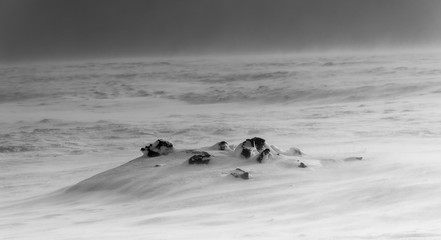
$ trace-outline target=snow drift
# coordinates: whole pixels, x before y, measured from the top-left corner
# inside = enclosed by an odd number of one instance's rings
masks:
[[[304,239],[440,239],[441,155],[439,96],[440,55],[433,53],[405,54],[271,57],[160,59],[136,59],[38,65],[1,66],[0,127],[0,236],[4,239]],[[264,138],[271,144],[287,149],[295,145],[307,154],[303,157],[291,156],[280,157],[262,164],[232,157],[224,152],[208,150],[214,157],[208,165],[187,165],[191,154],[180,152],[156,158],[136,158],[140,147],[159,138],[171,141],[180,149],[200,149],[222,140],[236,144],[255,135]],[[237,166],[250,172],[250,179],[246,180],[229,175]],[[363,156],[363,161],[341,161],[350,156]],[[309,168],[297,168],[299,159],[307,164]]]

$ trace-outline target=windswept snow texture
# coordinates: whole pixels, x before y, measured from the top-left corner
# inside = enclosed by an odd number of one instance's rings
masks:
[[[357,54],[333,55],[272,56],[111,60],[0,66],[0,239],[32,239],[57,240],[80,239],[275,239],[389,239],[414,240],[441,239],[441,101],[441,53]],[[270,144],[284,149],[299,148],[306,156],[280,156],[260,164],[253,161],[235,158],[230,153],[205,148],[223,140],[234,146],[251,137],[262,137]],[[140,149],[159,138],[171,141],[178,150],[201,149],[210,153],[213,157],[208,165],[188,165],[187,161],[193,155],[181,151],[155,158],[142,158]],[[235,178],[229,174],[238,167],[250,172],[250,180]],[[343,161],[348,157],[359,157],[364,160]],[[297,160],[304,162],[308,167],[299,169]]]

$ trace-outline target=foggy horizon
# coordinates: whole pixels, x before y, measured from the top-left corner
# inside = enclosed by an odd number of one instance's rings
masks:
[[[339,0],[335,1],[316,0],[308,1],[269,0],[215,1],[194,0],[184,1],[102,1],[69,1],[39,0],[23,1],[1,0],[0,5],[0,62],[48,59],[70,59],[104,57],[145,56],[171,56],[191,54],[221,54],[312,51],[339,49],[377,49],[423,47],[441,47],[441,1],[400,1],[396,0],[384,1]]]

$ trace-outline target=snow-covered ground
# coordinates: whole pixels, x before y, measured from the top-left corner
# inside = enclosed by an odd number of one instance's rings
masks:
[[[441,64],[441,53],[416,53],[266,56],[104,60],[20,65],[0,67],[0,239],[275,239],[441,239]],[[164,157],[136,159],[141,155],[140,148],[160,138],[172,141],[177,149],[202,148],[223,140],[235,145],[254,136],[265,138],[270,143],[285,149],[296,146],[308,155],[304,157],[279,157],[262,164],[253,161],[235,158],[221,151],[211,151],[214,160],[207,166],[187,165],[188,154],[176,153]],[[250,180],[237,179],[228,174],[238,166],[251,172]],[[363,156],[363,161],[339,161],[350,156]],[[309,168],[297,168],[298,159],[308,163]]]

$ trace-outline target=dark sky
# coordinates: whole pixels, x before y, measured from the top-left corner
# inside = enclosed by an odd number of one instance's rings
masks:
[[[102,57],[132,55],[158,55],[221,53],[284,51],[293,51],[313,49],[346,48],[363,48],[408,46],[441,43],[441,1],[437,0],[237,0],[118,0],[0,0],[0,60],[21,60],[55,58]]]

